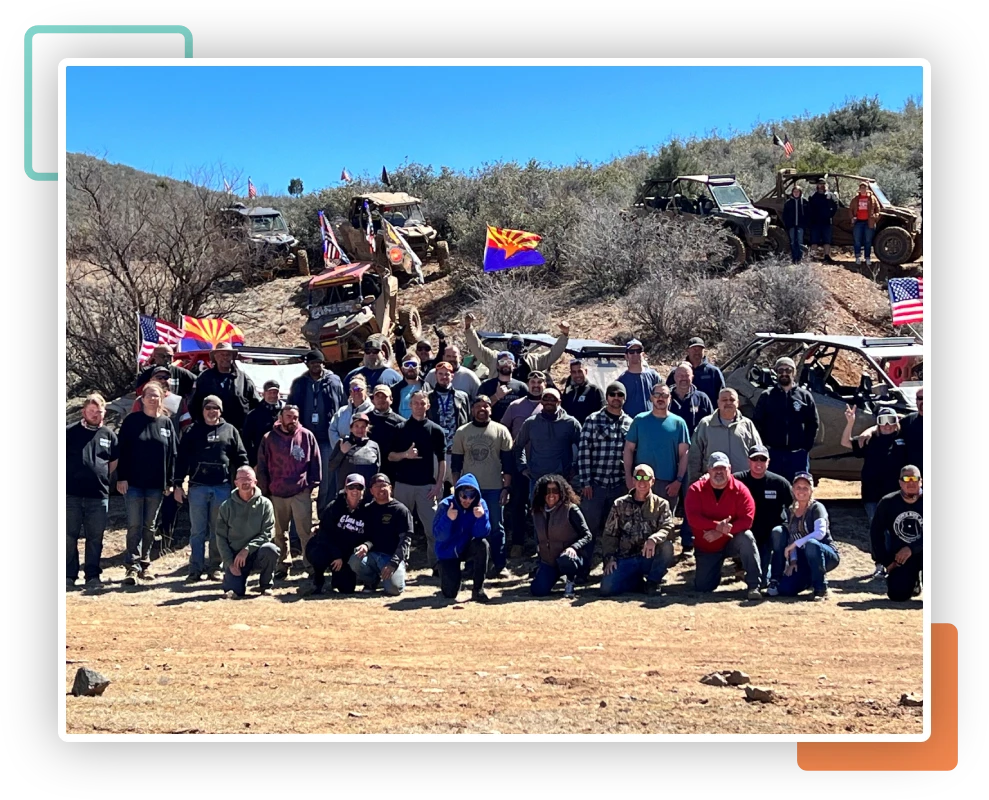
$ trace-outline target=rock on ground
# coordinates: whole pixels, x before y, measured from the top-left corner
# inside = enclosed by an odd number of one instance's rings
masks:
[[[110,680],[97,671],[84,667],[80,667],[76,674],[71,692],[73,696],[98,696],[102,694],[110,684]]]

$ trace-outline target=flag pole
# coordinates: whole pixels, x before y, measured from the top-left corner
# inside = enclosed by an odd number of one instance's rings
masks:
[[[141,330],[140,319],[140,314],[139,310],[136,314],[138,323],[137,330],[136,355],[135,362],[137,366],[136,373],[138,373],[140,368],[140,353],[141,351],[143,338]]]

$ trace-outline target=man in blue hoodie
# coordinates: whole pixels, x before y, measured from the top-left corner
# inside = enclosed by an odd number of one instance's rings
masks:
[[[481,497],[479,485],[473,474],[467,473],[457,481],[453,496],[447,497],[440,502],[433,521],[433,532],[443,597],[455,599],[460,589],[462,573],[462,562],[473,560],[473,576],[472,599],[479,602],[485,602],[489,599],[483,587],[488,565],[490,550],[488,539],[491,530],[490,517],[487,505]]]

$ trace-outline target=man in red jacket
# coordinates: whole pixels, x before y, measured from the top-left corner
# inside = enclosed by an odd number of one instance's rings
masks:
[[[688,523],[695,534],[696,565],[694,586],[697,592],[713,592],[720,582],[721,569],[726,557],[739,557],[746,574],[747,594],[748,600],[762,600],[758,589],[760,578],[760,562],[756,543],[751,529],[755,513],[755,503],[747,487],[732,476],[730,461],[727,455],[721,452],[713,452],[708,461],[708,475],[693,483],[688,490],[685,502],[685,511]]]

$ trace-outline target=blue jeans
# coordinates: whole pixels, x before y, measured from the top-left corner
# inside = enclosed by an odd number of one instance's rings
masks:
[[[357,580],[367,587],[376,588],[381,582],[381,570],[391,562],[392,555],[385,553],[372,551],[362,558],[355,554],[350,557],[348,564],[357,577]],[[404,592],[406,576],[406,566],[403,560],[389,579],[383,582],[383,589],[386,595],[395,596]]]
[[[781,573],[777,581],[780,596],[795,596],[806,588],[812,587],[816,593],[824,591],[827,587],[826,573],[836,568],[839,563],[839,556],[835,547],[818,540],[809,540],[804,546],[796,549],[797,563],[797,570],[788,576]],[[779,560],[783,561],[782,550]]]
[[[143,568],[150,566],[150,553],[157,521],[157,516],[164,497],[162,489],[145,489],[129,486],[125,496],[125,505],[127,517],[127,526],[125,564],[130,570],[137,563]]]
[[[605,597],[632,592],[640,588],[643,578],[652,583],[660,584],[674,558],[673,543],[668,541],[657,547],[654,557],[650,558],[639,555],[619,559],[613,572],[603,576],[600,586],[600,596]]]
[[[801,260],[803,252],[802,246],[804,229],[801,227],[795,227],[788,230],[791,246],[791,256],[793,263],[797,263]]]
[[[769,579],[774,549],[774,540],[772,534],[760,540],[758,536],[756,539],[757,548],[759,555],[761,572],[760,587],[764,587],[768,586]]]
[[[77,580],[79,569],[78,541],[81,530],[85,541],[84,575],[86,580],[99,577],[103,540],[108,518],[108,499],[71,496],[66,496],[66,579]]]
[[[228,564],[223,578],[222,591],[233,591],[239,596],[243,596],[246,592],[246,585],[247,579],[251,572],[255,571],[259,572],[259,584],[261,589],[271,589],[274,571],[279,559],[279,547],[271,541],[263,545],[257,550],[247,556],[245,566],[240,570],[241,574],[237,576],[233,575]]]
[[[500,504],[500,489],[482,491],[481,495],[488,508],[489,512],[491,531],[489,538],[491,564],[497,572],[506,566],[506,549],[505,532],[503,520],[503,508]]]
[[[190,537],[190,573],[200,574],[204,572],[220,569],[221,561],[215,538],[215,530],[219,506],[230,497],[232,489],[228,483],[215,486],[194,484],[190,486],[188,496],[191,528]],[[208,540],[209,560],[206,560],[206,544]]]
[[[565,555],[560,555],[553,565],[540,561],[530,588],[531,595],[537,597],[544,597],[550,594],[554,585],[564,576],[569,580],[574,580],[579,568],[583,563],[583,558],[580,557],[573,559]]]
[[[809,472],[811,467],[808,450],[795,450],[791,451],[775,448],[769,448],[769,454],[772,471],[783,477],[792,484],[795,473],[802,471]]]
[[[870,261],[872,243],[875,230],[869,226],[867,221],[857,220],[854,224],[853,233],[854,257],[858,259],[863,248],[866,261]]]

